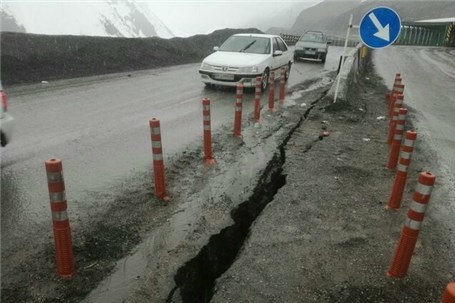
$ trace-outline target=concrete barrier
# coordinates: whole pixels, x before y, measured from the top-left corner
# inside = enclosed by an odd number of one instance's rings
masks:
[[[351,94],[352,84],[358,82],[358,72],[364,67],[361,63],[363,59],[362,59],[360,55],[360,50],[363,44],[359,43],[355,48],[349,51],[345,57],[343,66],[342,66],[338,75],[329,91],[327,95],[328,97],[333,99],[335,95],[336,85],[339,77],[340,77],[340,81],[338,93],[337,98],[337,102],[341,102],[346,101]]]

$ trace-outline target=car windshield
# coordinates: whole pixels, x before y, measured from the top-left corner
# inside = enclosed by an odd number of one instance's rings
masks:
[[[324,43],[325,41],[324,35],[320,33],[305,33],[299,40],[299,41],[310,42]]]
[[[240,52],[260,54],[270,54],[270,39],[263,37],[241,36],[231,36],[220,46],[219,51],[236,52]]]

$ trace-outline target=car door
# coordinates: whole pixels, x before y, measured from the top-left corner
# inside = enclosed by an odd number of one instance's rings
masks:
[[[290,60],[291,57],[290,52],[283,40],[279,37],[277,37],[277,43],[279,48],[283,53],[283,54],[280,59],[280,62],[282,66],[285,65],[287,65]]]
[[[275,71],[276,75],[277,73],[276,69],[278,69],[282,64],[282,55],[280,56],[273,56],[273,53],[274,55],[275,51],[280,50],[277,38],[276,37],[272,38],[272,57],[271,69]]]

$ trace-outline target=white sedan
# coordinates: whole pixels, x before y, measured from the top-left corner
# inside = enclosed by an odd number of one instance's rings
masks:
[[[214,47],[215,52],[208,56],[203,60],[199,71],[202,82],[209,86],[217,85],[224,86],[236,86],[239,81],[246,87],[254,87],[256,77],[261,75],[261,89],[266,91],[269,81],[269,76],[271,71],[275,71],[275,79],[279,79],[281,67],[285,67],[285,79],[288,79],[293,60],[293,54],[280,36],[263,34],[235,34],[227,39],[220,47]]]

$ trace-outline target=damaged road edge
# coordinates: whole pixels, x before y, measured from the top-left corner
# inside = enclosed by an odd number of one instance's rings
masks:
[[[208,244],[203,247],[195,257],[179,268],[174,278],[176,286],[169,294],[166,301],[169,303],[177,301],[185,302],[189,303],[194,302],[210,302],[214,292],[215,283],[216,279],[229,269],[235,260],[248,235],[251,226],[269,203],[273,201],[275,195],[286,183],[286,175],[283,174],[283,165],[286,160],[286,155],[285,148],[295,131],[299,128],[315,106],[318,103],[326,97],[327,90],[318,99],[312,102],[310,107],[306,110],[294,127],[290,130],[284,140],[278,147],[279,154],[275,153],[273,157],[267,165],[255,188],[252,196],[247,200],[236,207],[231,213],[234,224],[227,227],[217,234],[211,236]],[[303,152],[307,152],[311,148],[310,144]],[[179,289],[180,298],[176,298]],[[313,142],[320,141],[317,137]]]

